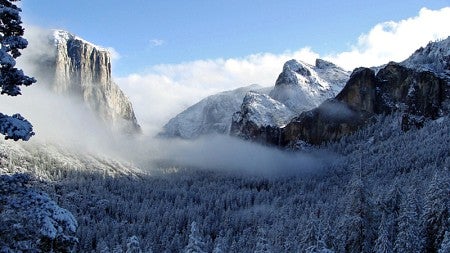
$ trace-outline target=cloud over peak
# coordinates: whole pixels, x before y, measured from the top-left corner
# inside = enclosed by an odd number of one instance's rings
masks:
[[[431,41],[445,38],[450,35],[450,26],[446,25],[450,23],[450,6],[439,10],[431,10],[426,8],[422,8],[417,16],[402,20],[397,22],[391,21],[384,22],[376,25],[367,33],[361,35],[349,51],[342,52],[334,55],[328,55],[325,58],[349,70],[362,66],[370,67],[384,64],[390,61],[402,61],[412,54],[415,50]]]

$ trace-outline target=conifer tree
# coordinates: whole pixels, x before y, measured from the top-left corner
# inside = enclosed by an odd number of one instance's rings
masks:
[[[385,215],[383,215],[383,216],[380,223],[378,231],[378,237],[376,241],[375,240],[374,252],[377,253],[391,253],[393,252],[392,248],[392,243],[389,237],[389,226],[388,228],[389,221],[387,221],[387,219]]]
[[[425,204],[424,215],[422,219],[424,222],[423,229],[424,227],[425,243],[425,250],[428,252],[437,252],[444,237],[446,230],[450,225],[449,223],[450,213],[448,203],[450,203],[450,183],[445,173],[449,173],[447,170],[442,173],[436,172],[430,184],[425,196],[426,202]]]
[[[398,220],[398,233],[394,245],[394,251],[399,253],[404,252],[408,252],[417,253],[422,251],[423,241],[420,231],[419,214],[419,205],[417,200],[416,193],[412,190],[408,190],[406,197],[403,198],[400,207],[400,214]]]
[[[187,253],[202,253],[206,252],[205,248],[205,244],[199,230],[197,223],[195,221],[191,223],[191,232],[190,232],[188,245],[185,247],[184,252]]]
[[[24,31],[20,15],[21,10],[15,3],[19,0],[0,0],[0,84],[1,94],[5,94],[11,96],[21,95],[20,85],[28,86],[37,81],[34,78],[26,76],[23,71],[15,67],[16,63],[15,59],[21,55],[20,50],[26,48],[28,44],[27,40],[23,37]],[[0,113],[0,133],[5,135],[5,139],[12,139],[16,141],[20,139],[27,141],[34,133],[31,124],[19,114],[15,114],[10,116]]]

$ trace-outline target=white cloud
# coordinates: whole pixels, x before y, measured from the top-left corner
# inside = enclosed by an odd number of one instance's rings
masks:
[[[228,90],[256,83],[265,86],[272,86],[286,61],[292,59],[301,59],[312,64],[318,56],[308,48],[304,48],[295,52],[288,52],[278,55],[268,53],[251,55],[243,58],[233,59],[200,60],[177,64],[167,64],[152,66],[144,74],[132,74],[126,77],[114,78],[120,86],[129,97],[133,103],[137,116],[145,131],[154,132],[171,118],[189,106],[207,96],[221,91]]]
[[[426,8],[422,8],[417,16],[396,22],[390,21],[375,25],[369,32],[360,36],[356,44],[352,46],[351,50],[334,55],[330,55],[325,58],[351,71],[355,67],[365,66],[367,67],[381,65],[391,61],[401,61],[407,58],[417,49],[425,45],[430,41],[447,38],[450,34],[450,17],[450,6],[439,10],[430,10]]]
[[[110,53],[111,57],[111,59],[113,62],[118,60],[122,57],[121,56],[113,47],[106,47],[106,50]]]
[[[162,46],[165,42],[164,40],[158,39],[151,39],[150,41],[150,45],[151,47],[155,47]]]

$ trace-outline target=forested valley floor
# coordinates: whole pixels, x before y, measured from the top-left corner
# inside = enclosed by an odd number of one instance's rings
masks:
[[[30,188],[45,192],[61,207],[71,212],[79,225],[76,232],[77,252],[120,252],[139,248],[144,252],[237,252],[383,252],[384,248],[396,252],[440,252],[450,247],[450,121],[448,116],[426,123],[423,128],[401,132],[398,115],[378,117],[373,125],[339,141],[318,147],[304,147],[299,151],[335,157],[318,172],[304,172],[293,175],[280,175],[264,176],[255,174],[201,170],[190,168],[161,168],[149,174],[138,173],[122,164],[99,159],[83,161],[54,154],[50,149],[39,149],[1,142],[2,174],[17,172],[31,175]],[[0,242],[7,244],[11,238],[2,233]],[[20,223],[28,229],[33,229],[33,223]],[[113,173],[116,168],[123,173]]]

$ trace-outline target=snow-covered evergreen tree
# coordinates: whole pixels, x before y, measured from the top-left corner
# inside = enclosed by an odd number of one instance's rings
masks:
[[[6,94],[12,96],[21,95],[20,85],[28,86],[37,81],[34,78],[26,76],[22,70],[15,68],[16,63],[15,59],[21,55],[20,50],[26,48],[28,44],[27,40],[23,38],[24,30],[21,25],[22,24],[20,14],[21,10],[15,3],[19,0],[0,0],[0,82],[1,94]],[[10,139],[17,140],[21,139],[27,141],[33,134],[32,125],[24,118],[19,114],[15,114],[10,116],[0,113],[0,133],[4,135],[6,139]]]
[[[199,230],[197,223],[195,221],[191,223],[191,227],[190,232],[188,245],[185,247],[184,252],[187,253],[203,253],[207,252],[205,248],[205,242],[204,242]]]
[[[378,231],[378,237],[376,241],[375,240],[374,252],[377,253],[392,253],[393,249],[391,240],[389,236],[389,229],[388,224],[390,223],[387,219],[385,215],[383,215],[383,216],[380,223]]]
[[[126,253],[141,253],[142,251],[140,247],[139,238],[138,240],[137,236],[131,236],[127,241],[127,248]]]
[[[410,189],[402,200],[400,207],[400,214],[398,220],[398,233],[394,245],[394,251],[398,253],[406,252],[417,253],[422,252],[423,243],[423,239],[421,235],[420,228],[420,223],[419,206],[417,198],[416,193],[413,189]]]
[[[216,238],[214,247],[213,252],[214,253],[223,253],[227,252],[227,243],[228,243],[226,239],[225,235],[220,235]]]
[[[426,202],[425,205],[423,221],[424,221],[425,250],[428,252],[437,252],[444,237],[446,230],[450,226],[449,222],[450,214],[450,179],[448,176],[449,171],[447,170],[440,173],[435,173],[427,191],[425,197]]]
[[[360,175],[356,172],[353,176],[350,186],[346,207],[345,214],[341,216],[338,226],[338,234],[337,239],[339,242],[338,251],[353,252],[369,252],[368,240],[369,228],[368,230],[369,216],[369,207],[367,189]]]
[[[75,247],[78,243],[78,239],[74,235],[78,225],[73,215],[68,211],[57,205],[46,193],[32,189],[29,185],[30,177],[25,174],[15,174],[13,175],[0,175],[0,252],[75,252]]]

